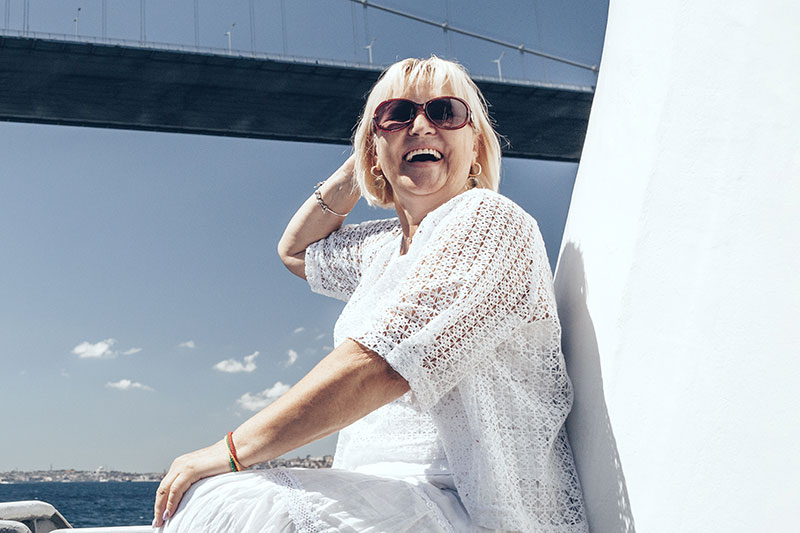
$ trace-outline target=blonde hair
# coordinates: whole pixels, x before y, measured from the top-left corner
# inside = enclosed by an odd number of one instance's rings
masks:
[[[498,135],[495,131],[489,117],[487,103],[476,84],[472,81],[463,66],[457,63],[432,56],[428,59],[409,58],[395,63],[384,71],[370,92],[353,137],[353,147],[356,155],[355,168],[355,178],[362,194],[371,205],[389,208],[394,207],[391,186],[377,187],[371,169],[377,162],[375,147],[373,116],[376,108],[384,100],[401,95],[410,87],[421,85],[449,90],[446,95],[460,97],[468,103],[471,111],[471,125],[477,137],[478,150],[477,161],[482,169],[476,186],[497,191],[500,179],[501,151]]]

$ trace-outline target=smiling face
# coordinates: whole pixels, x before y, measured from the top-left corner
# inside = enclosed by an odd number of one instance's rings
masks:
[[[440,129],[433,125],[421,111],[407,128],[391,132],[375,130],[375,147],[378,165],[391,186],[394,202],[398,212],[402,209],[414,214],[416,218],[429,212],[465,190],[471,164],[476,160],[478,148],[477,137],[470,123],[457,130]],[[431,99],[452,94],[446,90],[434,90],[427,86],[414,86],[394,98],[405,98],[421,104]]]

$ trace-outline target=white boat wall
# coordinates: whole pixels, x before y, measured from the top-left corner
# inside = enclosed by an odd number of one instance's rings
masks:
[[[73,529],[57,529],[52,532],[54,533],[153,533],[153,529],[152,526],[111,526],[109,527],[81,527]]]
[[[35,500],[30,501],[0,502],[0,533],[71,533],[75,532],[86,533],[152,533],[153,529],[149,526],[132,526],[89,528],[73,528],[69,523],[51,504]]]
[[[48,533],[63,528],[72,528],[69,523],[51,504],[35,500],[12,502],[0,502],[0,533]]]
[[[556,273],[556,287],[568,366],[575,388],[575,405],[568,426],[583,487],[592,531],[604,533],[639,531],[650,533],[796,531],[800,496],[800,420],[798,416],[800,372],[800,36],[800,4],[794,0],[670,0],[664,1],[612,0],[599,78]]]

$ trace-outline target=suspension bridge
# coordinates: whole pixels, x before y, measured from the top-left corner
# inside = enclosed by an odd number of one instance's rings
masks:
[[[294,57],[287,55],[204,48],[189,46],[106,38],[104,9],[103,38],[78,36],[77,18],[75,36],[30,31],[26,18],[22,31],[6,29],[0,31],[0,120],[8,121],[242,137],[324,143],[348,144],[366,95],[383,68],[352,62]],[[490,111],[500,133],[507,139],[504,156],[578,162],[586,130],[594,88],[502,79],[498,65],[498,78],[474,77],[490,104]],[[586,69],[596,68],[449,26],[446,31],[461,32],[470,37]],[[394,11],[393,15],[410,18],[424,25],[438,23],[362,0],[353,0],[366,7]]]

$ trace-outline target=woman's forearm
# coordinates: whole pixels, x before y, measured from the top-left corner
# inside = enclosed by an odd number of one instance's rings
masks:
[[[410,389],[408,383],[378,355],[355,342],[348,339],[333,351],[283,396],[241,425],[233,434],[239,460],[245,466],[272,459],[298,447],[330,434],[354,422],[367,414],[399,397]]]
[[[239,462],[246,467],[268,460],[343,428],[374,410],[397,398],[410,389],[408,383],[379,356],[356,342],[348,339],[333,351],[283,396],[241,425],[232,435]],[[210,446],[184,455],[175,459],[158,487],[154,504],[154,527],[160,526],[174,514],[183,496],[192,484],[201,479],[230,471],[227,443],[223,439]]]
[[[344,218],[322,210],[313,194],[312,194],[297,211],[288,224],[278,245],[278,253],[284,263],[291,272],[305,280],[305,250],[312,243],[325,237],[342,226]],[[353,178],[354,156],[350,156],[324,183],[319,190],[326,205],[336,213],[345,214],[351,211],[360,197]]]

